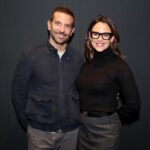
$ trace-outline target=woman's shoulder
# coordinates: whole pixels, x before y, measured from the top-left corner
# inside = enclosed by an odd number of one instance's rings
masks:
[[[115,60],[115,63],[119,66],[128,66],[128,62],[123,58],[117,56]]]
[[[123,73],[124,72],[131,72],[130,66],[129,66],[128,62],[124,59],[117,57],[115,61],[114,62],[117,69],[119,71]]]

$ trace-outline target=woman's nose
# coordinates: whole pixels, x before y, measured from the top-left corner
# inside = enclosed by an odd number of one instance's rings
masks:
[[[100,35],[98,39],[99,40],[103,40],[102,35]]]

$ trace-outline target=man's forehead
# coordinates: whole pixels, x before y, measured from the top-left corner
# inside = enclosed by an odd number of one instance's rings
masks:
[[[72,16],[68,14],[63,12],[58,11],[54,13],[54,18],[57,17],[66,17],[74,19],[73,18]]]
[[[55,12],[54,15],[53,20],[57,21],[61,21],[65,22],[69,24],[72,24],[73,22],[73,17],[70,15],[63,12]]]

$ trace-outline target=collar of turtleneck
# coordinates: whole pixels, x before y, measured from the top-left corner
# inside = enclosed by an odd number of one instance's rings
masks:
[[[95,49],[93,61],[94,66],[102,66],[111,62],[114,61],[115,57],[116,59],[116,54],[114,54],[114,52],[109,48],[105,49],[105,50],[101,52],[97,52]]]

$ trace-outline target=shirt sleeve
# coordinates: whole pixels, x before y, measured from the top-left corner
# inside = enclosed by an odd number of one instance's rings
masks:
[[[11,91],[11,97],[16,113],[16,115],[19,121],[25,130],[27,127],[27,120],[25,112],[25,108],[27,103],[28,98],[29,82],[31,74],[31,71],[30,62],[28,58],[26,53],[24,52],[23,52],[19,61],[16,67],[13,80],[12,82]]]
[[[124,62],[120,63],[118,77],[118,81],[120,86],[120,90],[119,95],[121,102],[121,106],[118,110],[118,113],[120,118],[123,124],[124,123],[131,123],[136,120],[138,119],[140,110],[140,98],[137,86],[133,75],[130,68],[129,67],[127,63],[123,61]]]

